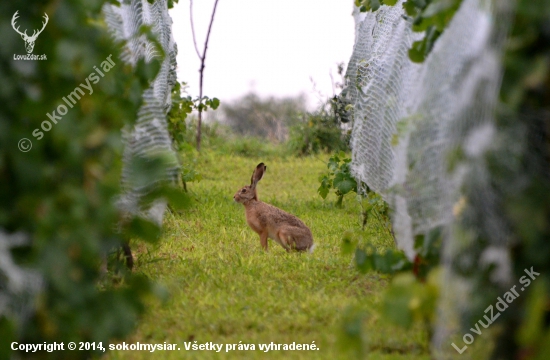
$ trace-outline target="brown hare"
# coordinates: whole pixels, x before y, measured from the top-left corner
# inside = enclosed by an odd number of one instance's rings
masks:
[[[259,201],[256,190],[257,183],[262,179],[263,175],[267,168],[263,163],[259,163],[253,173],[250,185],[243,187],[233,195],[235,201],[244,205],[245,209],[247,223],[255,232],[259,234],[262,247],[266,250],[268,249],[268,238],[272,239],[281,245],[284,249],[288,251],[292,250],[312,252],[314,247],[312,234],[309,228],[297,217],[269,204]]]

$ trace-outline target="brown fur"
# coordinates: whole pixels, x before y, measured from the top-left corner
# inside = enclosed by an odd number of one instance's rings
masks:
[[[256,186],[263,176],[266,167],[263,163],[259,163],[252,175],[251,185],[245,186],[235,193],[234,200],[244,205],[247,223],[255,232],[259,234],[262,247],[267,251],[267,239],[271,238],[288,251],[292,249],[299,251],[313,250],[313,237],[309,228],[297,217],[269,204],[259,201],[256,190]]]

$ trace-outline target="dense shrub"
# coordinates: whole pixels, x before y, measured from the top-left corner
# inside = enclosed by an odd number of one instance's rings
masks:
[[[144,296],[151,293],[154,287],[148,279],[138,274],[120,273],[116,284],[101,277],[102,256],[131,238],[143,237],[153,240],[158,231],[152,223],[136,218],[131,219],[119,230],[121,215],[114,204],[119,192],[122,150],[121,129],[133,122],[141,102],[141,95],[159,68],[157,60],[147,64],[140,60],[135,68],[125,65],[119,58],[121,44],[114,45],[104,26],[101,11],[103,0],[83,1],[29,1],[24,8],[17,2],[0,2],[0,26],[3,36],[3,44],[0,50],[0,172],[0,256],[0,358],[8,358],[12,341],[31,343],[81,341],[106,342],[126,335],[133,329],[140,313],[144,311]],[[15,61],[14,54],[25,54],[24,43],[10,25],[12,16],[19,9],[18,25],[32,30],[46,12],[50,20],[36,42],[34,53],[48,55],[45,61]],[[57,115],[62,114],[64,98],[88,78],[111,54],[116,65],[93,85],[93,93],[85,93],[56,123],[48,120],[47,115],[58,109]],[[46,352],[42,351],[32,356],[59,358],[89,358],[89,351]],[[17,144],[21,138],[29,138],[33,148],[25,147],[21,151]],[[33,135],[34,129],[43,129],[43,135],[40,139]],[[135,175],[138,181],[145,173],[138,171]],[[156,176],[149,168],[148,176]]]
[[[339,119],[333,110],[332,101],[328,106],[324,106],[316,112],[304,114],[299,121],[290,128],[290,135],[288,145],[291,151],[298,155],[304,155],[313,154],[321,152],[332,152],[345,151],[349,150],[349,140],[350,136],[349,132],[344,130]]]
[[[230,103],[224,103],[221,108],[220,119],[222,123],[228,125],[237,135],[251,136],[265,138],[273,142],[281,142],[286,140],[288,136],[288,129],[298,118],[306,110],[305,105],[305,98],[301,96],[297,97],[277,98],[271,97],[264,99],[253,93],[250,93]]]

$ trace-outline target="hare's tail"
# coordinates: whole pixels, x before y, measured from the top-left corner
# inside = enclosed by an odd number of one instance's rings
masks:
[[[312,244],[312,246],[308,249],[308,253],[311,254],[313,253],[314,249],[316,246],[316,244]]]

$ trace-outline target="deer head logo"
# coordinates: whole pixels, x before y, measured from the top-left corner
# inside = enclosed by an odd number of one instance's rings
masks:
[[[25,32],[20,32],[18,26],[16,29],[16,21],[18,17],[18,9],[12,17],[11,24],[15,31],[20,34],[22,38],[25,42],[25,47],[28,54],[32,53],[34,48],[35,42],[38,36],[44,29],[47,24],[49,19],[46,13],[44,15],[45,22],[41,23],[43,24],[42,28],[38,31],[34,29],[32,36],[28,36],[26,33],[27,29]]]

